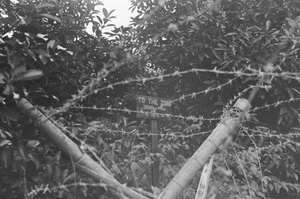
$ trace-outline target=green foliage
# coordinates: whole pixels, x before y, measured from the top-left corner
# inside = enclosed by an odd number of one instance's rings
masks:
[[[245,154],[231,161],[235,163],[241,161],[244,166],[246,156],[253,157],[248,148],[260,145],[256,149],[263,158],[254,162],[248,162],[250,168],[244,168],[244,173],[240,173],[243,177],[241,184],[237,184],[238,190],[234,194],[248,195],[256,198],[265,197],[275,198],[288,193],[292,199],[297,193],[298,174],[299,168],[292,166],[298,153],[297,141],[292,136],[298,132],[299,120],[298,105],[293,100],[299,98],[299,86],[298,77],[285,75],[299,71],[298,41],[299,35],[298,21],[299,11],[299,3],[295,1],[267,1],[254,0],[250,1],[215,1],[214,3],[206,1],[134,1],[132,9],[137,9],[140,16],[136,17],[133,22],[138,39],[133,40],[136,47],[140,49],[141,62],[150,68],[164,74],[175,73],[169,78],[165,78],[157,84],[156,91],[157,95],[177,99],[174,105],[174,113],[183,115],[210,118],[217,116],[219,111],[215,111],[218,104],[231,104],[239,97],[247,98],[251,90],[251,86],[256,84],[258,76],[262,76],[262,72],[273,72],[270,78],[266,78],[252,105],[254,110],[249,117],[250,121],[242,125],[250,130],[241,131],[236,141],[244,147]],[[295,150],[287,152],[292,162],[285,161],[286,152],[275,151],[270,154],[269,147],[273,150],[280,143],[282,147],[294,145]],[[182,75],[175,75],[194,68],[198,69],[217,70],[225,71],[223,74],[211,73],[182,73]],[[254,170],[261,172],[261,176],[276,176],[281,185],[277,184],[271,180],[262,185],[260,178],[253,178],[258,175]],[[205,131],[215,128],[215,123],[205,119],[201,127],[201,131]],[[181,97],[192,93],[201,93],[190,97]],[[282,143],[277,140],[283,136],[285,141]],[[269,161],[264,154],[268,154],[272,157]],[[269,171],[269,164],[276,165]],[[192,149],[193,143],[189,141],[189,145]],[[229,185],[224,188],[223,193],[228,189]],[[291,183],[287,188],[284,183]],[[275,146],[269,143],[276,142]],[[246,176],[249,180],[247,186]],[[222,87],[227,82],[232,82]],[[282,171],[285,175],[281,175]]]
[[[15,108],[15,100],[25,97],[35,105],[44,106],[43,112],[67,133],[79,146],[100,163],[104,162],[110,172],[122,183],[151,192],[159,192],[164,188],[215,127],[222,112],[238,98],[247,97],[259,78],[264,77],[264,81],[252,105],[253,109],[248,115],[248,120],[242,123],[232,146],[225,152],[218,152],[212,174],[211,191],[218,198],[299,198],[299,158],[298,135],[300,127],[299,105],[296,100],[300,98],[299,83],[299,2],[292,0],[260,0],[186,1],[146,0],[132,1],[131,9],[137,11],[138,15],[132,19],[131,27],[118,27],[109,33],[103,33],[103,28],[112,26],[113,12],[101,7],[102,3],[96,0],[62,1],[1,1],[0,54],[0,117],[1,121],[0,138],[0,198],[23,198],[27,196],[34,198],[105,198],[106,185],[95,184],[91,179],[79,174],[74,168],[73,162],[63,155],[37,130],[32,122],[21,116]],[[136,119],[134,113],[130,111],[135,109],[135,98],[137,94],[168,98],[174,101],[171,121],[159,121],[159,153],[152,154],[147,120]],[[157,161],[160,166],[160,188],[151,188],[151,165]],[[197,185],[192,182],[181,198],[193,198]],[[86,31],[87,26],[91,27],[91,34]]]
[[[99,189],[100,184],[95,188],[89,185],[92,181],[77,173],[72,162],[66,157],[61,155],[50,142],[37,131],[33,123],[20,116],[15,106],[15,100],[25,97],[35,104],[47,107],[59,107],[93,77],[96,77],[98,72],[107,60],[106,56],[109,52],[111,45],[109,41],[103,37],[101,29],[109,25],[108,21],[113,18],[112,13],[104,9],[104,18],[98,17],[99,11],[94,9],[103,3],[96,1],[7,1],[1,1],[0,56],[1,67],[0,72],[0,89],[1,93],[0,110],[1,125],[0,134],[0,165],[1,177],[0,198],[7,198],[61,198],[65,197],[72,198],[89,198],[106,193],[105,188]],[[86,32],[86,28],[89,24],[93,24],[93,36]],[[64,118],[63,122],[70,121],[69,114],[63,114]],[[68,184],[71,188],[63,188],[63,184]],[[88,184],[82,184],[78,182],[85,182]]]

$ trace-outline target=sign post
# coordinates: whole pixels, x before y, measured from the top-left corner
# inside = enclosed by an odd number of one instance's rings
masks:
[[[154,154],[159,153],[158,142],[158,134],[157,121],[155,120],[151,120],[151,130],[152,134],[151,139],[151,153]],[[152,186],[157,187],[159,187],[159,165],[158,161],[153,161],[155,162],[151,165],[152,175]]]
[[[165,99],[145,96],[137,95],[136,99],[137,115],[138,118],[142,118],[151,119],[151,134],[152,132],[151,141],[151,153],[154,154],[159,153],[158,142],[158,133],[157,120],[160,119],[165,119],[170,118],[167,116],[171,114],[171,101]],[[152,175],[152,186],[157,187],[159,187],[159,164],[157,161],[153,161],[155,162],[151,165]]]

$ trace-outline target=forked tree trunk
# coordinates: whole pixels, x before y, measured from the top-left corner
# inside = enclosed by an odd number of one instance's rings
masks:
[[[63,152],[73,160],[76,168],[97,181],[106,184],[108,189],[110,193],[114,195],[114,198],[122,199],[126,197],[133,199],[148,199],[132,190],[118,182],[118,181],[109,174],[97,163],[89,156],[81,150],[77,144],[76,144],[68,137],[55,125],[43,115],[40,111],[35,108],[25,99],[21,99],[17,104],[18,107],[23,114],[34,122],[39,129]]]
[[[27,100],[21,99],[17,104],[17,105],[22,113],[38,125],[37,126],[59,149],[72,158],[77,168],[84,173],[97,181],[102,182],[110,187],[108,190],[117,198],[124,198],[124,195],[133,199],[147,199],[146,197],[132,190],[121,184],[109,174],[99,165],[85,153],[68,137],[39,111],[32,106]],[[203,143],[200,147],[179,172],[173,179],[159,196],[160,199],[175,199],[184,189],[195,175],[202,167],[211,155],[223,144],[225,140],[235,132],[244,113],[252,107],[246,99],[239,99],[234,107],[240,110],[238,117],[230,117],[224,118],[207,139]]]
[[[223,144],[225,140],[231,136],[236,130],[239,124],[241,119],[248,110],[250,110],[251,106],[248,100],[244,99],[239,99],[234,106],[233,110],[234,116],[224,117],[223,119],[210,135],[203,143],[200,147],[171,181],[159,196],[159,199],[176,199],[179,195],[189,183],[196,174],[203,166],[207,161],[210,156]]]

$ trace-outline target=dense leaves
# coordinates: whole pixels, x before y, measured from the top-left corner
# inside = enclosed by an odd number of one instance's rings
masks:
[[[218,198],[299,198],[299,157],[298,136],[300,125],[298,98],[300,94],[299,75],[299,2],[294,0],[245,0],[201,1],[133,0],[131,9],[137,12],[130,27],[117,27],[110,32],[104,32],[106,27],[113,27],[114,11],[107,10],[99,0],[61,1],[15,1],[3,0],[1,4],[0,51],[0,117],[1,121],[0,136],[0,198],[7,198],[107,198],[105,185],[92,186],[93,181],[75,170],[72,160],[63,154],[38,131],[33,123],[19,114],[14,101],[25,97],[33,103],[81,147],[85,151],[100,163],[104,162],[110,172],[121,182],[133,187],[156,193],[165,186],[215,127],[222,113],[226,115],[228,106],[233,104],[239,97],[247,97],[259,79],[263,79],[260,89],[253,101],[252,108],[228,150],[217,154],[212,176],[211,191]],[[159,121],[159,153],[151,153],[150,127],[147,120],[135,118],[135,95],[146,95],[173,99],[171,120]],[[151,165],[157,161],[160,166],[160,188],[151,187]],[[194,198],[195,182],[179,197]]]
[[[253,102],[253,108],[259,108],[249,116],[250,121],[246,123],[236,141],[247,150],[249,146],[256,147],[258,159],[249,163],[250,168],[239,168],[242,176],[242,185],[235,184],[242,190],[235,190],[229,197],[235,198],[235,194],[248,195],[254,197],[267,197],[276,198],[276,194],[292,193],[298,190],[297,185],[291,184],[287,187],[283,182],[297,183],[299,171],[294,162],[298,151],[297,144],[291,136],[298,132],[299,120],[298,104],[293,101],[299,97],[299,82],[297,77],[287,76],[285,74],[299,71],[298,43],[299,33],[298,25],[299,5],[298,1],[263,1],[255,0],[251,1],[154,1],[136,1],[131,9],[137,9],[140,14],[133,22],[138,39],[134,44],[139,47],[143,65],[148,66],[154,70],[159,70],[160,74],[177,73],[193,69],[221,70],[229,72],[224,74],[208,73],[189,73],[176,76],[157,83],[156,92],[158,96],[167,96],[172,99],[182,99],[174,103],[174,113],[181,114],[188,116],[193,115],[197,117],[211,118],[216,117],[219,109],[216,105],[227,104],[238,97],[248,97],[252,87],[256,84],[262,72],[272,72],[280,75],[265,78],[262,87]],[[214,128],[210,121],[201,123],[202,132]],[[263,183],[259,181],[259,175],[270,176],[276,176],[277,182],[273,177]],[[232,162],[241,162],[238,167],[245,164],[243,157],[236,153],[238,159]],[[257,185],[252,184],[251,171],[258,179],[253,179]],[[291,162],[284,161],[287,152]],[[286,136],[283,141],[278,141],[277,137]],[[285,170],[293,170],[292,174],[286,174]],[[285,150],[274,150],[278,145]],[[256,190],[258,195],[253,194],[251,190]],[[272,151],[271,160],[267,155]],[[226,185],[223,192],[229,189]],[[197,95],[190,95],[193,93],[200,93]],[[265,104],[274,104],[271,107]],[[191,141],[189,146],[193,145]]]
[[[61,105],[74,94],[93,77],[97,77],[97,72],[102,68],[106,58],[112,47],[109,41],[103,37],[101,30],[105,27],[112,16],[112,12],[105,14],[103,20],[98,16],[100,12],[95,10],[96,6],[102,6],[100,1],[1,1],[1,19],[0,60],[1,64],[0,75],[1,100],[0,115],[1,119],[0,142],[1,198],[23,198],[27,197],[38,198],[60,198],[64,197],[73,198],[92,197],[104,193],[105,189],[96,189],[89,192],[86,185],[79,186],[75,182],[80,181],[90,183],[90,179],[87,179],[74,171],[74,167],[68,158],[62,155],[36,128],[34,124],[21,116],[16,109],[14,100],[25,97],[35,104],[47,107],[57,107]],[[75,183],[69,188],[74,191],[63,190],[60,186],[66,183],[70,184]],[[86,27],[92,23],[94,36],[86,32]],[[65,118],[61,122],[66,122],[71,119],[69,114],[62,113]],[[48,192],[46,186],[50,186]],[[104,24],[101,20],[107,21]]]

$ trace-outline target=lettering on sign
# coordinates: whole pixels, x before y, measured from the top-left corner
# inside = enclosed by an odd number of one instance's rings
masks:
[[[171,102],[170,100],[152,97],[146,96],[137,95],[136,98],[136,105],[138,113],[137,112],[137,117],[139,118],[158,119],[165,119],[170,118],[171,110]]]

